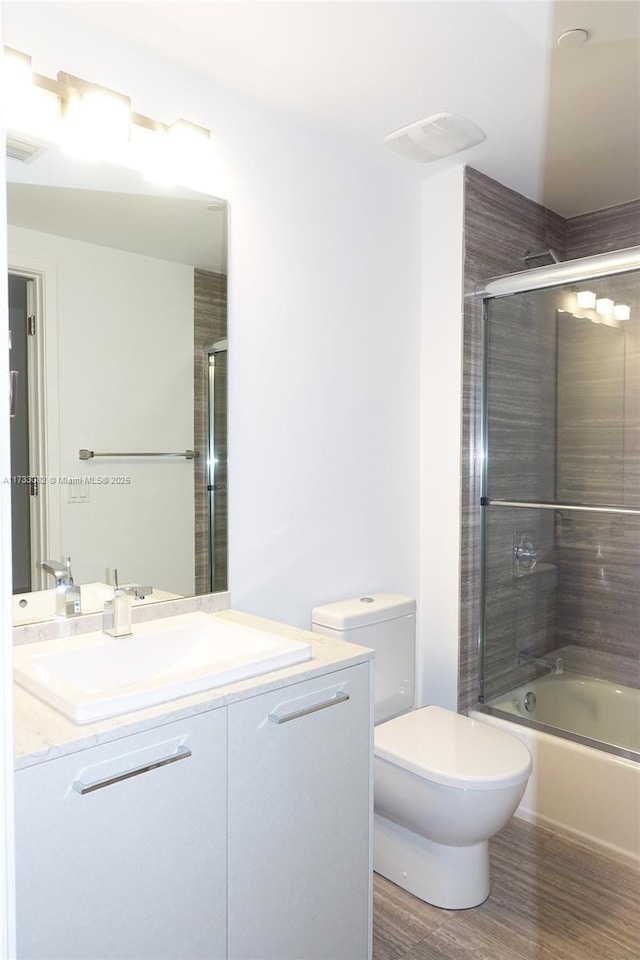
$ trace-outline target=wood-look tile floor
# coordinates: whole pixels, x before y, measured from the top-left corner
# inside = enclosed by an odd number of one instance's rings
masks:
[[[515,818],[491,843],[491,894],[485,903],[471,910],[449,911],[429,906],[378,875],[375,876],[373,960],[638,960],[640,956],[640,871],[557,834]]]

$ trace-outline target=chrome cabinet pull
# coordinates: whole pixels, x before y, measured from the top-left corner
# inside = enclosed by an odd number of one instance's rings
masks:
[[[269,720],[277,724],[285,723],[302,717],[332,706],[350,700],[350,694],[337,694],[327,700],[312,706],[295,711],[290,713],[284,714],[273,713],[269,714]]]
[[[80,781],[74,781],[72,786],[77,793],[84,795],[94,791],[114,784],[163,766],[191,757],[192,751],[181,745],[174,754],[168,756],[106,779],[87,783]]]

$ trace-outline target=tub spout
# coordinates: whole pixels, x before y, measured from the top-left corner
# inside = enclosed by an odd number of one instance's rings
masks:
[[[519,651],[518,656],[518,664],[525,664],[542,666],[551,673],[555,675],[559,675],[563,673],[563,659],[558,657],[553,660],[542,658],[537,658],[533,656],[529,649]]]

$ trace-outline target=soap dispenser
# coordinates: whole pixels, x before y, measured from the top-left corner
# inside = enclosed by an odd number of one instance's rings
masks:
[[[105,602],[103,616],[103,631],[114,637],[124,637],[132,634],[132,595],[123,588],[119,586],[117,569],[114,569],[114,591],[113,598]]]

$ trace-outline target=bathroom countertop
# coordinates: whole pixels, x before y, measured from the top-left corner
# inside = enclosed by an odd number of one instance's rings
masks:
[[[78,725],[14,683],[15,731],[15,770],[73,753],[216,708],[300,681],[315,677],[373,659],[374,653],[367,648],[232,610],[218,611],[214,616],[288,638],[311,643],[311,659],[304,663],[165,703],[97,722]]]

